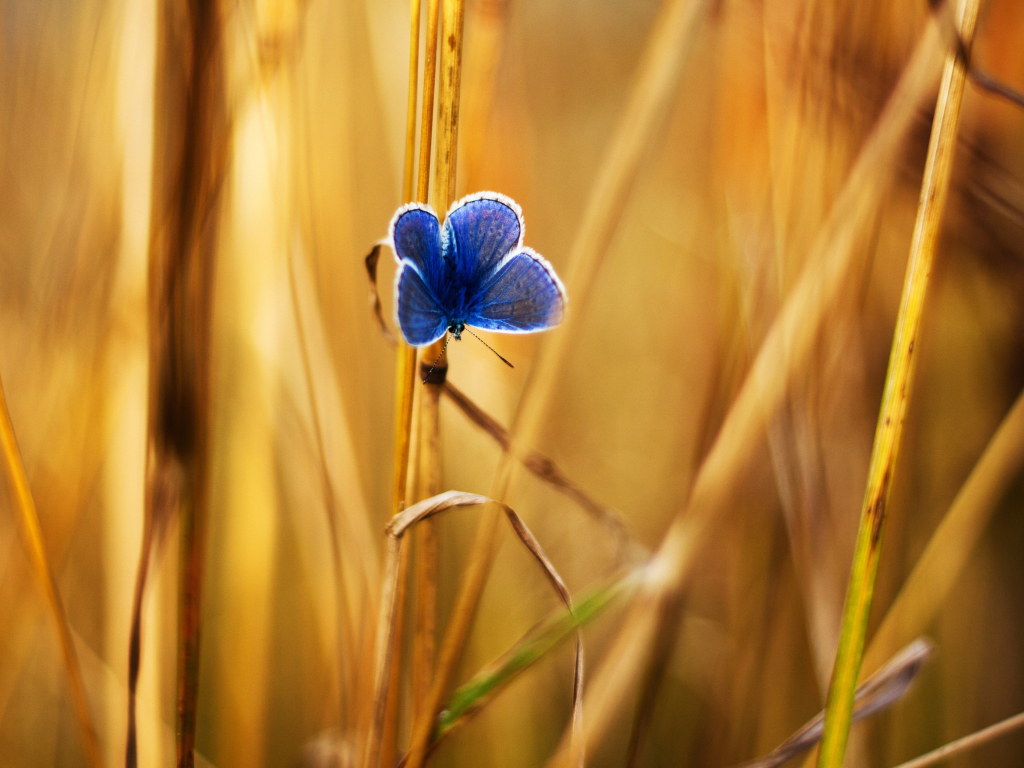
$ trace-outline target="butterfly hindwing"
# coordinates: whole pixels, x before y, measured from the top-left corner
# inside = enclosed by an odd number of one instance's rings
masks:
[[[452,207],[445,221],[442,236],[442,254],[458,280],[472,286],[478,284],[491,274],[507,255],[521,246],[524,230],[521,210],[515,202],[503,195],[491,192],[483,192],[463,198]]]
[[[499,332],[524,333],[542,330],[558,324],[563,317],[566,301],[565,290],[550,264],[531,249],[523,248],[511,256],[484,281],[472,313],[465,321],[468,325]]]
[[[443,336],[447,328],[446,318],[415,264],[410,260],[401,260],[395,279],[395,311],[396,319],[404,337],[410,345],[419,346],[430,344]]]

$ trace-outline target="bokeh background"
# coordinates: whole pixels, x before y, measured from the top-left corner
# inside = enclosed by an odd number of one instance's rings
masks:
[[[394,353],[375,325],[362,259],[401,202],[410,14],[405,0],[241,0],[219,3],[227,162],[218,210],[211,352],[211,494],[197,751],[204,766],[347,765],[358,744],[353,709],[374,628],[392,483]],[[588,302],[580,306],[539,445],[585,491],[619,512],[643,551],[657,548],[785,299],[930,14],[925,0],[721,0],[713,3],[640,164]],[[122,765],[127,711],[128,633],[143,517],[148,362],[147,259],[163,213],[152,204],[160,163],[161,79],[174,76],[174,56],[157,63],[161,26],[179,23],[187,4],[173,0],[4,0],[0,5],[0,373],[42,525],[47,554],[71,623],[105,764]],[[732,504],[699,554],[638,766],[728,766],[770,750],[821,708],[826,690],[934,108],[934,87],[923,100],[850,277],[744,467]],[[922,334],[918,367],[891,506],[871,627],[881,619],[1024,384],[1024,111],[969,89]],[[490,188],[516,198],[526,213],[526,242],[563,270],[660,10],[656,0],[468,0],[457,195]],[[915,687],[889,710],[856,728],[850,762],[886,767],[1024,709],[1024,490],[1019,459],[1002,470],[1005,489],[976,513],[984,534],[926,627],[938,650]],[[57,636],[26,553],[8,484],[0,505],[0,766],[86,766]],[[567,644],[527,672],[434,756],[436,766],[537,766],[552,754],[569,720],[573,652]],[[145,609],[139,717],[141,765],[174,764],[176,561],[174,527],[154,562]],[[617,544],[578,504],[526,473],[509,495],[575,594],[616,566]],[[507,536],[490,578],[458,679],[494,658],[559,603],[528,555]],[[487,339],[517,366],[510,371],[472,338],[450,346],[450,380],[503,423],[511,423],[540,338],[490,335]],[[493,440],[442,400],[443,487],[488,493],[500,453]],[[1016,0],[988,0],[982,7],[974,60],[997,78],[1024,88],[1024,7]],[[449,612],[479,512],[451,511],[441,521],[441,624]],[[587,765],[622,765],[633,719],[629,698]],[[1024,762],[1024,736],[1012,735],[950,764],[1007,767]],[[584,632],[592,670],[625,614],[617,603]],[[342,588],[333,574],[328,507],[336,510]],[[378,283],[390,318],[391,257],[386,254]],[[399,743],[408,738],[408,713],[399,722]]]

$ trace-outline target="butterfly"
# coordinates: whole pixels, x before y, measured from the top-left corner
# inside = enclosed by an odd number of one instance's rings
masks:
[[[453,203],[442,226],[435,212],[427,205],[412,202],[399,208],[390,223],[388,240],[398,261],[395,283],[395,319],[407,343],[416,347],[429,345],[449,333],[457,340],[468,326],[505,333],[527,333],[549,329],[562,321],[567,299],[564,287],[550,264],[532,249],[523,246],[524,222],[520,207],[508,197],[494,192],[479,192]]]

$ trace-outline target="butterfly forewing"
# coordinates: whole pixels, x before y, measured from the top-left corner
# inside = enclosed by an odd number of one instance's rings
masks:
[[[490,275],[506,256],[521,245],[524,231],[521,212],[518,205],[508,197],[494,193],[479,193],[463,199],[453,206],[444,224],[443,243],[443,257],[453,271],[455,278],[465,283],[471,291],[482,288],[480,284]]]

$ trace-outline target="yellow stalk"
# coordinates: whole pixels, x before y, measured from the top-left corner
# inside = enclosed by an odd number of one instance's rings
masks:
[[[428,695],[432,677],[435,651],[438,543],[435,521],[429,520],[424,522],[416,533],[415,611],[412,656],[412,706],[414,719],[421,717]],[[437,494],[440,490],[440,464],[438,450],[438,397],[440,387],[433,384],[419,388],[416,460],[413,464],[417,478],[406,497],[408,501],[417,501]],[[425,52],[424,90],[417,200],[427,202],[429,181],[431,140],[433,123],[437,44],[440,0],[430,0],[427,23],[427,46]],[[442,214],[447,205],[438,202]]]
[[[82,674],[65,611],[47,557],[38,515],[21,458],[9,413],[3,388],[0,383],[0,442],[21,520],[23,537],[32,568],[44,593],[45,599],[56,628],[69,681],[72,700],[90,764],[95,768],[103,764],[85,690]]]
[[[839,768],[842,764],[849,732],[855,690],[859,676],[868,621],[882,543],[886,508],[895,471],[916,360],[913,352],[920,325],[939,228],[948,191],[966,75],[966,63],[953,51],[946,56],[934,118],[918,211],[869,470],[839,642],[828,698],[824,733],[818,761],[819,768]],[[971,45],[978,12],[979,0],[965,0],[961,8],[960,28],[966,45]]]
[[[373,705],[364,755],[364,765],[369,768],[393,763],[395,733],[397,725],[397,703],[400,678],[400,665],[393,662],[401,656],[396,640],[401,634],[406,577],[410,558],[408,548],[403,540],[395,594],[382,596],[378,620],[376,657],[373,687]],[[423,98],[421,113],[419,162],[418,174],[414,174],[416,134],[416,100],[421,0],[413,0],[411,10],[409,85],[403,202],[413,200],[413,180],[416,176],[415,199],[425,203],[428,190],[433,121],[435,82],[435,63],[439,0],[429,0],[425,56]],[[396,353],[396,400],[394,484],[392,514],[399,515],[410,499],[410,455],[413,437],[412,421],[417,392],[416,382],[417,350],[399,338]]]
[[[441,12],[442,19],[439,98],[433,193],[434,206],[442,216],[454,199],[459,101],[461,78],[464,0],[445,0]],[[422,397],[420,463],[423,470],[424,490],[439,482],[439,464],[437,438],[437,403],[447,370],[442,340],[424,350],[421,360],[428,367],[436,361],[436,367]],[[427,696],[419,699],[407,766],[417,768],[423,764],[433,728],[434,714],[440,705],[449,681],[439,673],[447,668],[444,657]],[[422,596],[418,603],[423,614],[419,634],[419,658],[426,658],[426,633],[431,623],[425,612],[432,611],[436,598],[430,594],[436,587],[436,573],[433,579],[425,584]],[[485,519],[496,516],[485,511]],[[426,564],[429,578],[432,565]],[[421,156],[425,154],[421,146]]]

